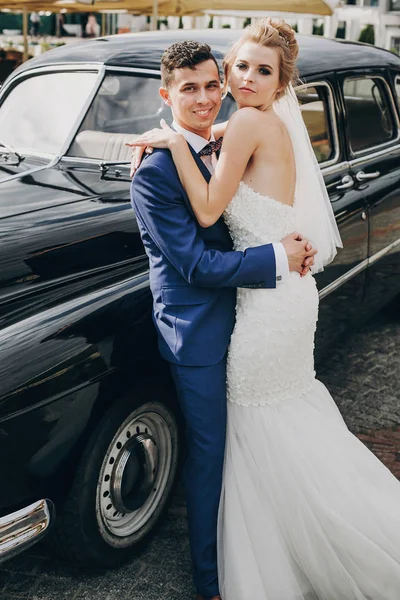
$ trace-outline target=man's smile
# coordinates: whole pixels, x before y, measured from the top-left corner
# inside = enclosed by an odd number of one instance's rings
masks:
[[[212,107],[208,109],[201,109],[193,111],[196,115],[201,116],[209,116],[213,110],[215,108],[213,107]]]

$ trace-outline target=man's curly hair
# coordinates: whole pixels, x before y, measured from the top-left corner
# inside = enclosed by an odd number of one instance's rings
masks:
[[[214,60],[219,74],[219,68],[215,58],[212,54],[210,46],[204,43],[193,41],[175,42],[164,51],[161,61],[161,75],[162,87],[168,89],[174,78],[174,70],[188,67],[194,71],[196,65],[208,60]]]

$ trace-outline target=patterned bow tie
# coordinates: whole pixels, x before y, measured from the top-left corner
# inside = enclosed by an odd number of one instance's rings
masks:
[[[223,139],[221,136],[218,140],[209,142],[198,154],[199,157],[212,155],[213,152],[216,152],[220,151],[222,145]]]

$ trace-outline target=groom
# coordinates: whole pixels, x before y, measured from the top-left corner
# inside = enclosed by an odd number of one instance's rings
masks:
[[[300,241],[294,232],[279,243],[250,248],[243,252],[233,251],[230,236],[222,218],[209,228],[201,228],[197,222],[184,189],[181,184],[169,150],[154,150],[143,162],[132,181],[131,196],[143,243],[150,262],[150,284],[153,296],[154,321],[158,332],[160,353],[169,363],[185,421],[188,453],[185,471],[185,481],[190,543],[194,570],[194,581],[199,600],[220,600],[217,573],[216,527],[223,467],[226,421],[226,354],[235,319],[236,287],[274,288],[282,283],[290,270],[305,273],[312,263],[315,252],[305,240]],[[161,63],[162,86],[160,92],[165,103],[171,107],[174,120],[173,127],[185,136],[198,167],[206,180],[210,179],[216,160],[209,141],[213,141],[211,128],[221,106],[221,90],[218,66],[208,45],[191,41],[173,44],[164,52]]]

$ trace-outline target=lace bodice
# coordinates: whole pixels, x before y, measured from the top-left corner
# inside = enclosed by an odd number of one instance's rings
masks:
[[[237,296],[236,323],[231,342],[228,359],[228,397],[230,401],[246,405],[256,405],[275,404],[306,392],[313,383],[315,378],[313,354],[318,305],[318,297],[314,279],[310,274],[303,278],[296,273],[291,273],[285,283],[277,283],[276,289],[259,289],[239,288]],[[286,205],[256,192],[242,181],[235,195],[226,210],[224,216],[236,250],[243,250],[249,247],[280,241],[283,237],[296,230],[296,207]]]
[[[224,218],[234,243],[235,250],[242,250],[251,247],[278,241],[296,229],[296,210],[295,206],[286,205],[271,198],[260,194],[252,189],[242,181],[235,195],[225,211]]]

